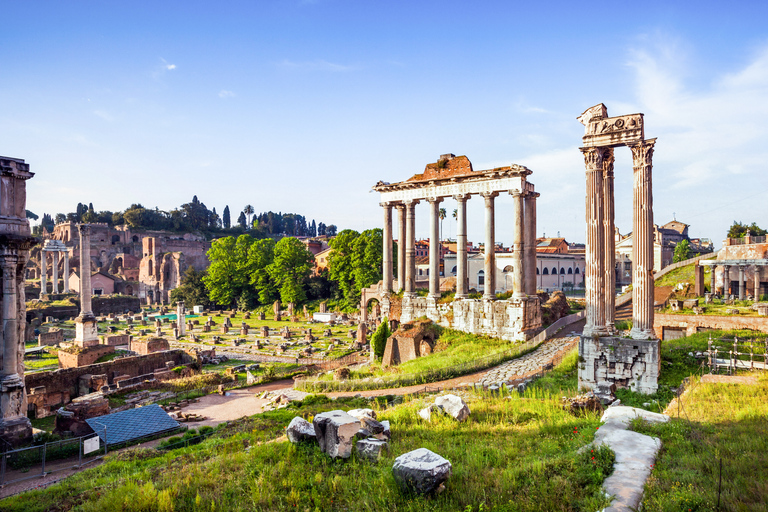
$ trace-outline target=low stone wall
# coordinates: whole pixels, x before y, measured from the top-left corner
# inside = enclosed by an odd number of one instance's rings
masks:
[[[662,314],[656,313],[654,317],[654,330],[660,339],[670,339],[670,337],[664,337],[665,328],[669,330],[684,331],[686,336],[704,330],[723,330],[748,329],[768,333],[768,317],[749,317],[736,315],[730,316],[695,315]]]
[[[52,330],[46,333],[42,333],[38,335],[38,346],[54,346],[64,341],[64,335],[63,330],[59,329],[55,329],[57,330]]]
[[[54,371],[31,373],[25,375],[25,385],[28,395],[33,388],[45,388],[36,390],[37,394],[65,393],[72,397],[79,396],[78,381],[82,375],[107,375],[108,383],[113,383],[116,376],[127,375],[133,377],[148,374],[153,374],[156,369],[161,368],[166,369],[166,362],[171,361],[176,366],[192,362],[194,358],[182,350],[176,349],[142,356],[135,356],[122,358],[107,362],[72,368],[60,369]]]
[[[151,338],[147,340],[132,340],[130,346],[131,350],[141,355],[145,355],[157,352],[167,351],[171,348],[168,341],[162,338]]]
[[[122,345],[129,345],[131,342],[132,336],[127,334],[122,335],[104,335],[102,339],[102,344],[105,345],[115,346]]]
[[[59,368],[73,368],[90,365],[94,364],[97,360],[103,356],[115,352],[114,346],[102,345],[95,346],[86,348],[79,352],[75,353],[71,353],[64,350],[59,350],[58,353]]]
[[[524,301],[503,300],[461,299],[445,304],[436,303],[427,297],[403,297],[400,323],[406,323],[423,316],[443,326],[474,334],[487,335],[513,341],[524,341],[530,338],[542,323],[540,303],[538,297],[531,297]],[[383,301],[384,315],[388,313],[386,297]]]

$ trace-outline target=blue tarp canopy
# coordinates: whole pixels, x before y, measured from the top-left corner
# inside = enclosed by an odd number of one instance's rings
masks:
[[[112,445],[172,430],[177,428],[181,425],[169,416],[159,405],[154,404],[110,414],[85,420],[106,445]]]

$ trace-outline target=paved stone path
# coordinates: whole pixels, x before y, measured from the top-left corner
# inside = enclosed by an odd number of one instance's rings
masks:
[[[543,343],[536,350],[521,357],[511,360],[496,367],[485,373],[477,383],[484,386],[505,383],[522,379],[541,371],[546,367],[552,365],[555,360],[569,351],[577,345],[579,339],[578,335],[569,337],[551,339]]]

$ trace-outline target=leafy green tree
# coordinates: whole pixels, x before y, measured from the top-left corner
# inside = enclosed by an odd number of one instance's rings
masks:
[[[362,234],[348,229],[341,232],[328,243],[333,250],[329,256],[329,270],[330,278],[337,283],[339,291],[350,306],[359,303],[361,290],[379,281],[382,277],[383,234],[381,229],[366,230]]]
[[[330,237],[336,236],[337,232],[337,226],[335,225],[327,225],[325,229],[325,234]]]
[[[377,360],[382,359],[385,351],[387,339],[392,335],[388,327],[388,322],[386,317],[384,317],[381,323],[372,336],[371,341],[371,348]]]
[[[281,301],[285,303],[293,302],[297,304],[302,302],[306,299],[305,286],[313,267],[314,256],[309,252],[301,241],[292,237],[285,237],[276,244],[274,250],[274,260],[267,268],[269,275],[279,290]]]
[[[267,304],[274,301],[278,296],[278,292],[277,287],[270,274],[268,268],[274,261],[274,257],[276,242],[270,238],[264,238],[255,242],[249,254],[250,262],[249,267],[252,271],[250,282],[260,303]]]
[[[768,232],[767,230],[761,228],[754,222],[750,225],[744,224],[734,221],[733,225],[730,228],[727,235],[728,238],[742,238],[748,233],[752,236],[765,236]]]
[[[230,306],[234,305],[243,294],[253,293],[253,288],[250,283],[253,272],[249,255],[255,240],[249,235],[243,234],[236,238],[228,237],[214,240],[207,254],[210,264],[207,275],[202,279],[209,293],[209,297],[212,302],[219,305]]]
[[[222,219],[223,227],[226,229],[230,229],[231,225],[231,217],[230,210],[228,205],[226,205],[222,215]]]
[[[207,289],[204,282],[204,278],[207,274],[207,271],[197,271],[194,267],[190,266],[184,274],[181,279],[180,285],[171,291],[171,301],[173,305],[178,301],[184,301],[186,305],[190,308],[195,305],[209,306],[210,302]]]
[[[689,241],[686,239],[684,239],[675,246],[673,257],[673,262],[675,263],[687,260],[691,257],[691,251]]]

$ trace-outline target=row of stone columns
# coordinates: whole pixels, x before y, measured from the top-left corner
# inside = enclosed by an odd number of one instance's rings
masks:
[[[615,273],[614,204],[614,159],[613,148],[603,147],[586,147],[581,149],[585,159],[586,173],[586,215],[587,231],[586,268],[585,273],[587,318],[584,334],[590,336],[605,336],[614,333],[615,311]],[[636,339],[646,339],[655,337],[653,329],[653,223],[651,171],[654,139],[629,145],[633,155],[634,179],[633,190],[633,322],[631,336]]]
[[[47,258],[47,253],[52,254],[52,293],[56,294],[59,293],[58,275],[59,255],[63,253],[63,293],[69,292],[69,256],[67,248],[62,242],[55,240],[47,240],[41,250],[41,274],[40,278],[41,286],[41,294],[47,293],[47,269],[48,265]]]
[[[738,266],[738,296],[739,300],[744,300],[746,296],[746,292],[745,265],[720,265],[723,270],[723,280],[722,295],[730,295],[730,271],[732,267]],[[755,296],[755,300],[759,300],[760,284],[760,267],[755,265],[753,288],[753,292]],[[716,269],[718,265],[712,265],[711,284],[710,291],[714,294],[717,290],[715,279],[716,279]]]
[[[410,295],[415,293],[415,207],[420,201],[415,199],[396,203],[381,203],[384,210],[383,249],[383,291],[393,291],[393,272],[392,251],[393,246],[392,207],[398,210],[398,251],[397,290]],[[513,262],[513,298],[520,299],[536,293],[536,198],[540,195],[534,192],[511,191],[514,203]],[[498,192],[482,193],[485,204],[485,224],[484,299],[495,299],[496,283],[495,244],[495,202]],[[460,194],[452,197],[457,201],[457,275],[456,298],[468,298],[468,283],[466,202],[470,194]],[[429,296],[435,300],[440,297],[439,265],[440,261],[439,210],[443,197],[426,198],[430,208]]]

